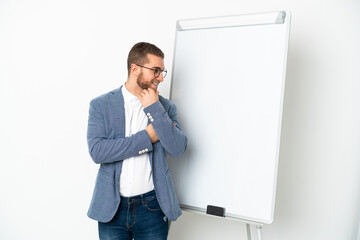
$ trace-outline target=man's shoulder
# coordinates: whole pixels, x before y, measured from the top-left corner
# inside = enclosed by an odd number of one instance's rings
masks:
[[[96,97],[91,100],[91,103],[101,104],[109,101],[109,98],[113,96],[117,96],[117,95],[121,94],[121,87],[116,89],[115,89],[106,93],[100,95]]]
[[[159,100],[162,105],[166,110],[167,111],[171,110],[169,109],[175,109],[176,111],[176,107],[174,103],[168,99],[160,95],[159,96]]]
[[[161,104],[165,107],[166,106],[172,105],[173,103],[168,99],[160,95],[159,96],[159,100]]]

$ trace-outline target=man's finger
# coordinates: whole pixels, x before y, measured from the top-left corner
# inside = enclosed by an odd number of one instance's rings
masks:
[[[149,88],[147,89],[149,93],[155,93],[155,91],[151,88]]]

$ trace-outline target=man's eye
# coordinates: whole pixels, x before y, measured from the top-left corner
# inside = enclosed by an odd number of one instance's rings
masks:
[[[160,72],[160,70],[158,69],[154,69],[154,73],[157,74],[161,73]]]

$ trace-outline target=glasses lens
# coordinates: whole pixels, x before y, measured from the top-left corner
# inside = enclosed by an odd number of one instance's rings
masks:
[[[158,78],[160,76],[161,70],[159,69],[154,69],[154,74],[155,78]]]
[[[160,69],[154,69],[154,74],[155,78],[158,78],[160,75],[161,72],[163,76],[163,78],[165,78],[167,74],[167,70],[165,69],[161,71]]]

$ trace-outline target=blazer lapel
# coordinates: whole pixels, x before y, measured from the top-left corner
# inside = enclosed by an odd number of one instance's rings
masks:
[[[120,88],[113,91],[111,93],[109,96],[109,100],[111,115],[112,122],[111,123],[114,133],[115,137],[119,136],[121,137],[125,137],[125,116],[124,101],[122,93],[122,90],[121,90],[123,86],[120,87]]]

